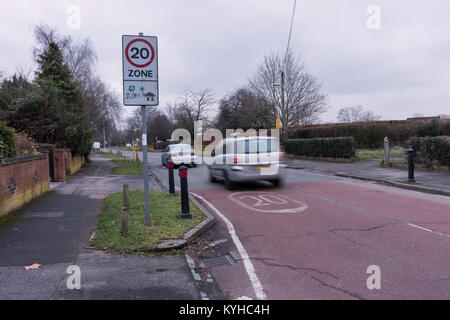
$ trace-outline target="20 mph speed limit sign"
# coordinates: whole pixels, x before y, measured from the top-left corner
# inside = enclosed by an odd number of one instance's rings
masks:
[[[158,46],[157,37],[149,36],[135,36],[123,35],[122,40],[123,66],[124,102],[124,106],[155,106],[159,104],[158,68]]]

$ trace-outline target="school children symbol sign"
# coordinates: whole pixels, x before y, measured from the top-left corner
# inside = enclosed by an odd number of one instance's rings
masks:
[[[158,44],[157,37],[151,36],[133,36],[123,35],[122,40],[123,68],[124,100],[124,106],[157,106],[159,102],[158,67]]]

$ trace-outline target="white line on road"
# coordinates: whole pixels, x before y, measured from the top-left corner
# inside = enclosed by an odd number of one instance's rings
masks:
[[[244,263],[245,268],[256,295],[257,299],[262,300],[268,299],[265,293],[257,275],[254,267],[250,259],[248,254],[239,238],[236,233],[236,231],[232,223],[215,207],[211,203],[201,196],[191,193],[194,196],[198,198],[208,205],[225,223],[227,225],[228,231],[231,236],[240,255]]]
[[[405,223],[409,226],[420,229],[424,231],[425,231],[439,235],[445,237],[450,238],[450,235],[443,233],[442,233],[438,231],[427,228],[417,225],[410,223]]]

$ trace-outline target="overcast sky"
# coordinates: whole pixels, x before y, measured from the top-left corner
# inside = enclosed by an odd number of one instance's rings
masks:
[[[142,33],[159,37],[160,108],[175,100],[189,87],[195,90],[211,87],[218,99],[245,83],[265,55],[271,52],[284,51],[287,45],[290,22],[294,0],[181,0],[87,1],[1,0],[0,20],[1,40],[0,69],[11,75],[18,68],[32,70],[33,25],[45,23],[64,34],[70,34],[76,39],[91,38],[98,55],[97,73],[122,96],[121,35]],[[360,105],[379,114],[385,119],[405,119],[417,113],[431,116],[450,112],[450,1],[386,0],[298,0],[291,45],[295,53],[302,57],[308,70],[322,82],[324,91],[329,97],[330,109],[322,117],[322,121],[335,121],[338,110],[343,107]],[[69,29],[70,16],[67,11],[73,4],[81,9],[81,29]],[[374,4],[381,10],[381,19],[377,20],[376,12],[367,9]],[[379,21],[381,29],[374,29]],[[129,113],[135,107],[126,107]]]

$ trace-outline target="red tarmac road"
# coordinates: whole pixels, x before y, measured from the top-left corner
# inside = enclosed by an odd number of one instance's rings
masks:
[[[428,195],[365,183],[343,180],[334,182],[308,182],[287,184],[283,189],[267,189],[228,191],[222,188],[193,191],[206,199],[214,206],[232,223],[241,242],[249,256],[267,299],[450,299],[450,202],[447,198]],[[257,298],[242,262],[231,267],[213,270],[213,274],[224,292],[231,299],[243,296]],[[368,267],[374,265],[381,267],[381,290],[369,290],[367,286]]]

